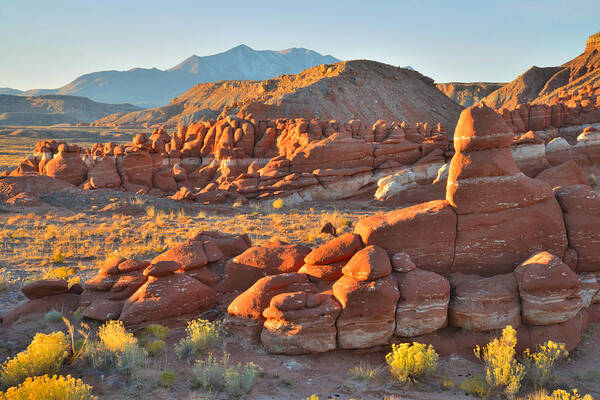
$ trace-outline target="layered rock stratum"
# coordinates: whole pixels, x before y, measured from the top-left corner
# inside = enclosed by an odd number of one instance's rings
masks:
[[[472,346],[485,344],[509,323],[517,330],[519,346],[530,348],[547,340],[565,343],[568,351],[576,347],[589,323],[600,320],[600,267],[597,254],[600,226],[597,222],[600,199],[579,173],[572,173],[574,161],[539,180],[524,175],[516,165],[510,146],[514,138],[511,128],[498,113],[481,103],[462,112],[453,136],[455,152],[450,163],[444,200],[437,200],[361,219],[353,230],[313,249],[277,240],[253,247],[247,236],[205,232],[191,233],[186,241],[149,260],[110,258],[97,275],[80,286],[71,287],[60,281],[37,281],[22,289],[29,300],[2,317],[6,328],[23,316],[58,306],[67,311],[84,306],[83,316],[98,320],[119,319],[131,327],[165,319],[200,315],[214,307],[227,308],[225,322],[234,334],[262,342],[268,352],[288,354],[318,353],[339,349],[364,349],[411,341],[433,344],[441,355],[472,350]],[[131,176],[138,185],[149,177],[133,172]],[[4,180],[27,180],[38,176],[0,178],[0,187]],[[561,184],[553,188],[548,181],[561,178]],[[138,146],[152,146],[138,137]],[[72,151],[62,144],[61,153]]]
[[[484,100],[486,104],[497,109],[505,108],[514,109],[519,103],[551,104],[555,98],[563,97],[565,93],[577,94],[576,92],[589,86],[597,86],[600,81],[600,57],[599,32],[589,37],[584,52],[574,59],[556,67],[540,67],[534,66],[515,79],[504,86],[488,95]]]
[[[437,83],[436,87],[446,95],[464,107],[469,107],[481,101],[488,95],[504,86],[506,83],[480,82],[471,82],[467,83],[459,82],[451,82],[447,83]]]

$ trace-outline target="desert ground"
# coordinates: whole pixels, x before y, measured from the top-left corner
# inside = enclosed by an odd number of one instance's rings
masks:
[[[22,286],[37,279],[58,278],[66,279],[72,284],[85,281],[95,275],[106,259],[115,253],[130,258],[151,259],[165,250],[184,241],[191,229],[216,230],[227,233],[247,232],[255,245],[275,239],[315,247],[331,239],[329,234],[321,233],[321,226],[330,221],[339,233],[351,232],[359,218],[395,209],[370,202],[319,202],[275,208],[272,200],[235,204],[208,205],[182,202],[147,195],[101,189],[92,191],[79,191],[77,195],[51,194],[44,197],[38,206],[26,207],[5,204],[0,207],[0,315],[26,300],[20,290]],[[271,400],[280,399],[304,399],[316,394],[321,399],[467,399],[473,397],[459,387],[466,377],[482,374],[482,364],[470,353],[441,357],[435,373],[410,384],[399,384],[388,370],[384,359],[389,348],[362,350],[337,350],[317,355],[276,355],[267,353],[262,345],[234,331],[225,330],[222,337],[205,351],[222,358],[227,353],[231,364],[252,362],[261,368],[256,384],[244,398]],[[61,373],[81,378],[93,388],[93,393],[101,399],[229,399],[227,392],[200,389],[193,383],[192,362],[179,360],[174,349],[184,335],[187,318],[179,317],[162,322],[169,328],[165,351],[148,357],[146,363],[128,376],[115,371],[92,368],[82,359],[62,368]],[[580,344],[555,370],[555,379],[548,389],[575,388],[596,397],[600,395],[600,365],[596,362],[600,356],[600,327],[593,325],[586,331]],[[0,139],[3,165],[14,168],[14,160],[21,159],[30,151],[32,144],[50,134],[84,145],[99,140],[127,142],[135,132],[98,129],[36,127],[35,129],[21,128],[16,133],[7,128]],[[8,359],[25,349],[37,332],[67,331],[61,315],[78,327],[83,321],[80,314],[55,310],[61,314],[21,320],[15,329],[0,331],[0,359]],[[227,312],[221,305],[199,317],[220,321]],[[174,372],[175,380],[166,387],[161,383],[160,374],[166,371]],[[148,336],[142,327],[133,331],[141,343]],[[524,383],[523,396],[536,391],[530,383]],[[95,332],[101,323],[87,320],[91,330]]]

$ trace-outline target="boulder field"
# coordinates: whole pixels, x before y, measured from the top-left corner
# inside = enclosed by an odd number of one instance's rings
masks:
[[[473,345],[485,343],[508,324],[518,331],[519,346],[530,347],[549,339],[565,343],[571,351],[578,343],[589,322],[600,322],[600,197],[586,183],[572,182],[566,175],[582,180],[579,174],[561,170],[551,178],[564,184],[553,186],[545,180],[528,177],[517,166],[511,153],[512,129],[499,114],[481,103],[462,112],[454,136],[455,153],[448,170],[446,198],[360,219],[353,232],[340,235],[314,249],[277,240],[254,247],[246,235],[226,235],[213,232],[193,233],[183,242],[150,261],[111,258],[96,276],[81,286],[68,287],[63,281],[38,281],[22,288],[29,301],[2,317],[5,328],[27,313],[49,309],[48,304],[61,304],[66,311],[81,306],[85,317],[97,320],[119,319],[132,326],[178,317],[197,316],[215,308],[226,310],[225,321],[234,333],[260,341],[269,352],[288,354],[318,353],[338,349],[368,349],[399,342],[414,341],[433,344],[441,354],[470,351]]]

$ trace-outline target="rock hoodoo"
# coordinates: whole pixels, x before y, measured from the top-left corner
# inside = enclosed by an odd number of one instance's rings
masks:
[[[276,241],[253,247],[247,236],[200,232],[150,261],[110,259],[98,275],[85,283],[82,294],[73,293],[61,282],[42,282],[24,289],[30,300],[3,319],[7,325],[31,310],[33,302],[65,301],[64,296],[75,296],[87,317],[102,320],[119,318],[127,324],[141,324],[158,319],[201,313],[216,304],[228,307],[226,321],[235,330],[262,342],[269,352],[294,354],[323,352],[335,349],[362,349],[406,341],[432,342],[441,353],[470,350],[474,344],[483,344],[509,324],[517,329],[520,345],[530,347],[549,339],[566,343],[569,350],[575,348],[587,324],[600,316],[599,213],[600,199],[571,164],[536,179],[523,174],[515,162],[510,147],[513,136],[511,127],[492,109],[480,104],[463,111],[454,134],[455,151],[448,172],[446,198],[360,219],[353,232],[339,235],[315,249]],[[276,165],[289,167],[289,158],[277,158]],[[381,125],[373,132],[381,136]]]

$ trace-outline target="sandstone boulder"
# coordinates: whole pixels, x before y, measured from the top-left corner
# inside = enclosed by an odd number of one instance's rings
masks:
[[[587,185],[576,185],[561,187],[555,190],[555,194],[562,208],[569,243],[569,247],[575,250],[577,254],[577,259],[576,268],[577,272],[600,271],[600,196]]]
[[[589,185],[589,181],[586,177],[584,172],[578,164],[572,161],[568,161],[559,165],[546,169],[537,175],[536,179],[542,180],[548,183],[553,189],[560,186],[585,185]]]
[[[577,275],[559,258],[548,252],[541,252],[531,257],[518,266],[514,274],[517,280],[521,298],[523,322],[529,325],[549,325],[564,322],[574,318],[584,305],[581,296],[581,284]]]
[[[403,337],[413,337],[431,333],[447,325],[448,304],[450,296],[450,285],[447,279],[433,272],[417,269],[404,273],[393,273],[398,282],[400,297],[396,311],[396,320],[395,335]]]
[[[147,282],[143,285],[129,298],[125,302],[119,318],[127,325],[131,325],[154,321],[161,321],[168,318],[184,315],[196,315],[210,308],[216,303],[217,293],[211,288],[183,273],[177,273],[161,277],[149,277]]]
[[[304,261],[306,264],[319,265],[325,265],[349,259],[362,247],[360,237],[354,234],[348,233],[335,238],[313,250],[305,257]]]
[[[246,290],[258,280],[266,276],[284,273],[297,272],[303,264],[303,260],[310,251],[310,248],[300,245],[292,245],[281,242],[270,242],[260,246],[255,246],[248,249],[241,254],[228,261],[225,267],[225,272],[223,281],[219,289],[227,292],[239,290]]]
[[[334,350],[336,346],[336,338],[337,332],[335,324],[341,308],[330,292],[316,294],[299,291],[300,292],[284,293],[275,296],[271,299],[270,306],[262,313],[266,319],[261,335],[262,342],[266,349],[271,353],[295,354],[318,353]]]
[[[44,166],[45,174],[53,178],[62,180],[77,186],[81,185],[86,180],[87,174],[87,167],[81,158],[80,154],[76,153],[59,152]]]
[[[338,332],[338,344],[340,348],[367,348],[387,344],[394,331],[396,307],[399,296],[399,292],[396,279],[389,275],[387,277],[369,281],[358,281],[348,276],[344,276],[333,284],[333,294],[341,305],[342,309],[336,323]]]
[[[510,324],[515,329],[521,325],[521,311],[516,279],[512,273],[485,278],[476,275],[458,274],[451,275],[450,280],[452,287],[452,296],[449,306],[449,322],[451,326],[476,331],[489,331],[503,328]]]
[[[53,295],[63,294],[68,292],[68,285],[67,281],[60,279],[41,279],[28,284],[22,287],[21,291],[27,298],[31,300]]]
[[[204,247],[202,241],[189,240],[181,244],[172,247],[152,260],[151,264],[156,264],[160,262],[168,261],[176,263],[178,267],[184,270],[189,270],[205,266],[208,262],[208,258],[204,251]]]
[[[369,281],[387,276],[391,273],[392,269],[389,257],[385,250],[377,246],[371,245],[357,251],[343,268],[343,274],[351,277],[358,281]]]
[[[94,167],[90,169],[87,175],[91,186],[95,189],[102,188],[117,188],[121,183],[121,179],[117,171],[115,161],[113,157],[106,157],[96,163]]]
[[[364,245],[376,245],[384,249],[390,254],[401,252],[407,253],[418,268],[432,271],[446,276],[450,271],[454,255],[454,245],[456,233],[456,215],[447,201],[437,200],[383,214],[379,214],[361,219],[355,227],[355,233],[360,236]]]

